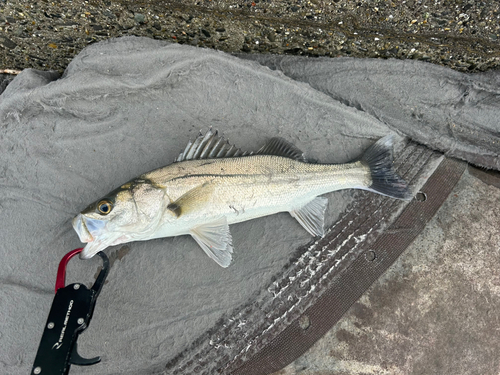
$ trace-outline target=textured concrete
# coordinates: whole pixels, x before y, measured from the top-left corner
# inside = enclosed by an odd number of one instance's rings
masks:
[[[276,375],[419,374],[469,374],[496,375],[500,373],[500,261],[500,189],[488,185],[466,173],[448,199],[424,231],[389,270],[376,282],[331,331],[303,356]]]
[[[152,38],[232,52],[265,53],[336,57],[341,56],[415,59],[448,66],[461,71],[483,71],[499,67],[500,5],[498,1],[449,0],[443,1],[414,0],[400,1],[372,0],[336,0],[332,1],[306,0],[183,0],[175,1],[147,0],[135,1],[113,0],[68,0],[35,2],[30,0],[0,0],[0,69],[21,69],[29,67],[46,70],[53,69],[62,72],[72,58],[88,44],[114,37],[126,35],[147,36]]]

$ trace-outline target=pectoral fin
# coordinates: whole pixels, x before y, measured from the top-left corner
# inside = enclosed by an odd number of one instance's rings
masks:
[[[325,212],[328,202],[327,198],[321,197],[317,197],[301,208],[296,210],[290,211],[291,216],[295,218],[311,235],[323,237],[324,235],[324,216]]]
[[[232,239],[227,222],[226,218],[222,216],[222,218],[210,223],[199,226],[190,230],[191,235],[206,253],[211,258],[224,268],[228,267],[231,262],[233,249],[232,244]]]
[[[198,210],[211,198],[213,191],[213,185],[207,182],[197,187],[190,190],[183,195],[175,201],[171,203],[166,208],[171,211],[178,217],[194,210]]]

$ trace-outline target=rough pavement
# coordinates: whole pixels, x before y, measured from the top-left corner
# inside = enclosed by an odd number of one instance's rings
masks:
[[[128,1],[107,1],[99,0],[81,1],[35,2],[27,0],[0,0],[0,69],[22,69],[30,67],[45,70],[58,70],[62,72],[70,60],[87,45],[104,39],[126,35],[138,35],[231,52],[266,53],[317,56],[341,56],[416,59],[448,66],[461,71],[482,71],[498,68],[500,60],[499,38],[500,34],[500,3],[459,0],[440,1],[418,0],[397,1],[375,0],[346,1],[256,0],[213,1],[207,0],[160,1],[156,0]]]
[[[500,349],[498,338],[500,331],[500,234],[498,230],[500,219],[500,189],[489,185],[466,173],[439,211],[416,240],[387,272],[379,279],[324,338],[316,343],[307,353],[283,370],[273,375],[351,375],[355,374],[392,375],[468,374],[497,375],[500,370]]]

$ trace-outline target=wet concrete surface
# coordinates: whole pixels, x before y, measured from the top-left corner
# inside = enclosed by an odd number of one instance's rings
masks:
[[[276,375],[415,374],[471,374],[496,375],[500,373],[500,257],[500,189],[485,183],[466,173],[445,203],[417,239],[388,271],[375,283],[326,336],[316,343],[307,353]]]

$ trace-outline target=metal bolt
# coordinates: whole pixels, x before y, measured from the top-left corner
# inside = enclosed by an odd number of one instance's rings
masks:
[[[42,369],[40,368],[42,367],[36,367],[33,372],[35,374],[40,374]]]
[[[371,262],[376,260],[377,256],[375,252],[376,251],[370,250],[365,254],[366,259]]]
[[[84,319],[83,318],[79,318],[77,321],[77,323],[81,325],[82,324],[84,323]]]
[[[427,194],[423,192],[419,191],[415,196],[415,199],[420,202],[423,202],[427,200]]]
[[[74,289],[77,290],[80,288],[80,284],[74,284]]]
[[[50,329],[54,328],[55,324],[53,322],[49,322],[47,326],[48,329]]]

